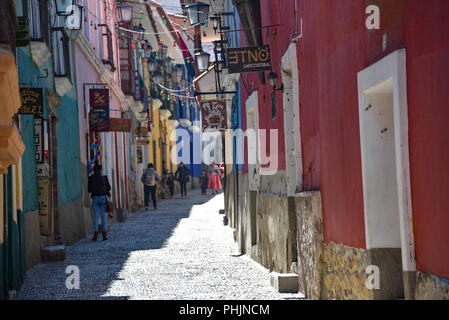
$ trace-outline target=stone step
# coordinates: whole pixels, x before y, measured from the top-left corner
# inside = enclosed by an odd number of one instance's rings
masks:
[[[291,273],[283,273],[271,272],[270,275],[270,280],[271,286],[275,288],[279,293],[298,293],[299,289],[299,278],[297,274]]]
[[[66,248],[63,244],[58,246],[48,246],[43,248],[42,251],[42,261],[45,262],[49,262],[64,261],[66,258]]]

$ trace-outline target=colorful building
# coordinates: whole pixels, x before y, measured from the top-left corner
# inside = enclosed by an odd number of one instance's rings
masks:
[[[227,214],[236,233],[241,250],[265,266],[277,272],[298,274],[300,290],[308,297],[319,299],[447,299],[449,257],[447,248],[449,219],[447,207],[447,147],[447,78],[448,48],[446,43],[448,24],[444,17],[449,10],[447,2],[436,0],[424,3],[409,1],[386,2],[382,1],[339,3],[325,0],[315,1],[299,0],[282,3],[267,0],[250,2],[235,0],[234,4],[239,14],[242,25],[241,47],[270,45],[272,67],[277,83],[274,91],[268,80],[268,72],[243,73],[240,78],[241,126],[244,130],[248,128],[276,130],[277,136],[267,135],[260,145],[243,144],[244,165],[236,187],[227,198]],[[380,29],[370,28],[372,17],[367,8],[370,4],[379,9]],[[380,289],[371,289],[366,285],[367,277],[377,270],[380,275]],[[247,164],[252,153],[261,154],[267,150],[268,164]],[[234,147],[235,158],[242,156]]]

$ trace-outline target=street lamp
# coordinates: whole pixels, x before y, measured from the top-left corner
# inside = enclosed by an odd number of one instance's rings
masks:
[[[165,65],[164,63],[166,73],[169,74],[171,74],[173,68],[172,61],[173,59],[171,57],[167,57],[165,61]]]
[[[66,22],[66,28],[69,30],[80,30],[82,25],[83,15],[83,6],[79,5],[76,5],[75,10],[73,10],[71,15],[67,17]]]
[[[133,37],[136,41],[143,41],[145,36],[145,34],[144,33],[146,29],[142,26],[142,24],[137,25],[139,26],[134,26],[133,29],[135,31]]]
[[[181,67],[177,65],[173,68],[173,74],[175,82],[180,84],[182,80],[182,67]]]
[[[213,28],[216,34],[217,29],[218,30],[220,23],[220,19],[221,19],[219,15],[213,15],[211,18]]]
[[[117,19],[119,24],[123,23],[123,24],[131,22],[132,18],[132,10],[133,6],[126,4],[119,4],[121,5],[117,6]]]
[[[273,90],[274,91],[283,91],[284,87],[282,82],[281,85],[278,89],[276,89],[277,85],[277,74],[275,72],[271,71],[268,75],[268,78],[269,84]]]
[[[153,81],[158,85],[160,85],[162,81],[162,74],[159,70],[155,72],[153,76]]]
[[[160,61],[165,61],[167,53],[167,46],[165,44],[161,44],[159,48],[158,56]]]
[[[186,6],[188,13],[190,24],[193,26],[206,24],[208,20],[209,8],[209,4],[208,4],[198,1]]]
[[[144,44],[142,44],[143,54],[143,58],[146,59],[150,59],[152,55],[152,47],[148,41],[149,40],[145,40]]]
[[[153,55],[152,53],[148,61],[148,71],[151,73],[155,72],[157,70],[157,66],[158,66],[157,62],[154,57],[154,53]]]
[[[75,6],[75,0],[55,0],[56,7],[56,11],[59,16],[69,16],[73,14],[73,11],[72,6]]]
[[[202,51],[196,54],[195,53],[196,60],[198,64],[198,68],[200,72],[202,72],[207,71],[209,66],[210,54]]]

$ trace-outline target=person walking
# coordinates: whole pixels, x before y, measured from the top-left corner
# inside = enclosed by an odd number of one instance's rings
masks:
[[[161,180],[160,176],[154,168],[153,164],[149,163],[147,168],[143,173],[141,179],[141,181],[144,185],[144,194],[145,210],[149,210],[149,200],[151,194],[151,199],[153,203],[153,206],[155,210],[157,209],[156,194],[156,182]]]
[[[183,162],[181,162],[176,172],[175,173],[175,180],[176,180],[180,183],[181,191],[181,197],[186,197],[187,195],[187,184],[190,180],[190,174],[191,172],[189,168],[185,166]]]
[[[208,186],[208,178],[207,171],[205,170],[203,170],[201,175],[200,177],[200,181],[202,193],[200,194],[205,195],[206,195],[207,190]]]
[[[209,169],[208,189],[212,189],[212,194],[219,194],[218,190],[222,190],[222,186],[220,176],[221,172],[219,168],[215,166],[215,162],[212,162]]]
[[[173,198],[174,192],[174,177],[172,172],[171,171],[168,175],[167,182],[167,184],[169,188],[170,193],[170,197]]]
[[[111,187],[108,180],[108,177],[102,175],[102,166],[97,163],[94,166],[94,174],[88,178],[88,191],[91,195],[92,201],[92,206],[94,214],[94,235],[92,240],[95,241],[97,240],[99,231],[99,220],[101,215],[102,232],[103,240],[107,240],[107,231],[108,225],[106,208],[107,196],[111,197],[110,196]]]

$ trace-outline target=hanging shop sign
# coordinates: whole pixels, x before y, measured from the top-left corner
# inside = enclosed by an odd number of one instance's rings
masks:
[[[139,126],[141,127],[136,127],[135,130],[135,135],[139,137],[143,137],[147,136],[148,132],[148,128],[147,127]]]
[[[91,132],[109,132],[109,89],[90,89],[89,92],[90,102],[89,123],[89,127]]]
[[[271,64],[270,47],[267,45],[260,47],[227,48],[228,66],[228,73],[236,73],[255,72],[267,70],[271,70]]]
[[[109,121],[109,131],[114,132],[131,132],[131,119],[114,118],[110,118]]]
[[[44,103],[43,98],[43,88],[20,88],[21,100],[21,106],[19,110],[19,114],[31,114],[42,115],[44,110],[43,103]]]
[[[204,101],[201,106],[202,122],[202,128],[203,132],[208,131],[224,131],[227,129],[226,112],[226,100],[213,100],[211,101]]]

